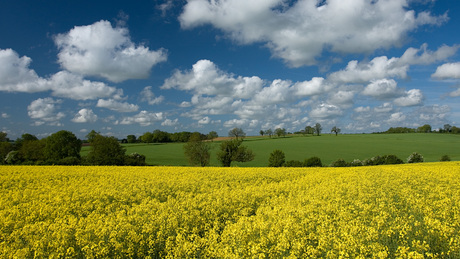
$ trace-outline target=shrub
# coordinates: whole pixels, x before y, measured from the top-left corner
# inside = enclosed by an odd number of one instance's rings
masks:
[[[125,163],[125,165],[132,166],[144,166],[146,165],[145,160],[146,159],[145,155],[139,154],[135,152],[128,155],[127,154],[124,161]]]
[[[284,165],[285,161],[285,155],[283,151],[279,150],[274,150],[270,155],[269,159],[269,163],[268,166],[271,167],[280,167]]]
[[[322,163],[320,158],[318,157],[312,157],[310,158],[305,160],[305,166],[308,167],[322,167]]]
[[[350,165],[343,159],[339,159],[335,161],[331,164],[331,167],[347,167]]]
[[[350,166],[363,166],[363,162],[362,161],[358,159],[354,159],[350,164]]]
[[[302,161],[294,160],[288,160],[290,161],[286,161],[284,165],[284,167],[304,167],[304,163],[300,162]]]
[[[68,157],[58,160],[56,164],[61,165],[79,165],[80,163],[80,158],[76,157]]]
[[[422,155],[416,152],[413,153],[407,158],[407,162],[410,163],[417,163],[424,162],[424,159]]]
[[[440,161],[443,161],[441,162],[446,161],[451,161],[451,159],[448,155],[443,155],[440,159]]]
[[[387,155],[383,156],[384,165],[385,164],[402,164],[404,163],[402,159],[399,158],[395,155]]]

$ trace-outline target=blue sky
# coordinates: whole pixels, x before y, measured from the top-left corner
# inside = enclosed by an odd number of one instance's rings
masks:
[[[460,1],[410,0],[293,0],[141,0],[129,4],[125,1],[2,1],[0,5],[0,127],[12,140],[27,132],[42,138],[60,130],[70,130],[82,139],[92,129],[104,134],[123,138],[130,134],[138,135],[158,129],[170,132],[184,131],[217,132],[224,137],[232,127],[240,127],[249,135],[257,135],[260,130],[283,128],[293,132],[319,122],[327,133],[334,126],[341,128],[343,133],[376,132],[399,126],[414,128],[427,123],[436,129],[446,124],[460,126],[460,37],[458,31],[460,23]]]

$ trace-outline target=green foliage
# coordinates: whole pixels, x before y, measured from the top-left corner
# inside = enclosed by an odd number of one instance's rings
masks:
[[[127,142],[130,143],[136,143],[137,141],[136,136],[134,135],[128,135],[127,138]]]
[[[275,134],[279,137],[283,136],[284,137],[285,137],[287,133],[285,128],[278,128],[276,129],[275,130]]]
[[[349,162],[348,164],[344,159],[339,159],[335,161],[331,164],[331,167],[347,167],[349,166]]]
[[[385,155],[381,156],[376,156],[364,161],[364,165],[369,166],[381,165],[398,164],[402,164],[404,163],[403,160],[402,160],[395,155]]]
[[[41,139],[43,140],[31,140],[23,141],[19,150],[18,157],[20,160],[24,162],[29,161],[33,163],[37,162],[38,161],[43,161],[48,159],[45,155],[44,151],[46,144],[46,139]]]
[[[73,133],[69,131],[61,130],[51,135],[45,139],[45,145],[43,149],[44,155],[47,160],[58,161],[64,158],[69,157],[75,157],[80,158],[81,142]]]
[[[216,131],[212,131],[208,133],[207,138],[207,139],[212,140],[216,138],[218,138],[218,133]]]
[[[60,160],[56,162],[56,165],[79,165],[81,162],[81,158],[79,157],[65,157],[67,158],[60,159]]]
[[[289,160],[284,163],[284,167],[304,167],[304,163],[300,161],[296,160]]]
[[[451,158],[447,155],[443,155],[440,159],[440,161],[444,162],[447,161],[451,161]]]
[[[322,163],[321,159],[318,157],[312,157],[310,158],[305,160],[305,166],[308,167],[321,167],[323,166]]]
[[[241,140],[245,138],[246,137],[246,133],[240,128],[233,128],[233,129],[229,131],[228,135],[229,137],[233,137],[237,140]]]
[[[125,156],[124,163],[124,165],[131,166],[144,166],[146,165],[145,160],[146,159],[145,155],[139,154],[135,152]]]
[[[432,131],[432,127],[428,124],[426,124],[422,126],[417,128],[417,132],[422,133],[430,133]]]
[[[317,136],[320,136],[322,129],[322,127],[320,123],[316,123],[314,127],[314,130],[317,134]]]
[[[4,132],[0,131],[0,142],[6,142],[8,141],[7,134],[8,133]]]
[[[13,145],[11,143],[7,142],[0,142],[0,164],[6,164],[6,160],[5,162],[6,157],[10,151],[11,152],[13,149]]]
[[[220,146],[220,150],[217,154],[217,158],[223,167],[230,167],[233,161],[240,162],[245,162],[252,161],[255,156],[251,149],[245,146],[242,146],[242,140],[233,139],[235,140],[226,141],[222,142]]]
[[[350,161],[350,166],[354,167],[359,166],[363,166],[363,162],[359,159],[354,159],[351,163]]]
[[[278,150],[275,150],[270,154],[268,166],[271,167],[281,167],[284,165],[285,161],[285,155],[283,151],[276,149]]]
[[[184,148],[184,152],[189,161],[190,165],[198,165],[203,167],[209,165],[210,157],[210,147],[209,143],[202,141],[200,133],[194,133],[190,138],[190,140],[183,146]]]
[[[424,157],[420,154],[416,152],[412,153],[407,159],[407,163],[419,163],[424,162]]]
[[[125,154],[126,150],[121,146],[116,138],[112,137],[107,137],[97,134],[93,139],[91,143],[90,151],[86,159],[87,163],[94,165],[124,165]]]

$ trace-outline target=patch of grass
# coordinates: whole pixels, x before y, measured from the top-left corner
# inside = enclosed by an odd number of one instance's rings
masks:
[[[319,157],[325,166],[341,158],[348,162],[358,159],[363,160],[379,155],[395,155],[405,161],[408,156],[414,152],[418,152],[424,156],[425,162],[432,162],[439,161],[439,157],[446,154],[454,161],[460,160],[460,135],[430,133],[432,134],[358,134],[342,135],[324,134],[320,136],[290,136],[278,138],[258,137],[247,137],[243,143],[253,150],[256,155],[254,161],[243,163],[232,163],[233,166],[248,167],[256,167],[267,166],[270,153],[277,149],[282,150],[286,156],[286,160],[302,160],[315,156]],[[183,143],[170,143],[166,144],[127,144],[123,145],[127,150],[127,154],[135,152],[146,156],[146,162],[151,165],[162,165],[185,166],[189,165],[183,151]],[[213,141],[212,145],[210,166],[219,166],[216,155],[219,149],[220,141]],[[87,154],[89,147],[83,147],[82,156]]]

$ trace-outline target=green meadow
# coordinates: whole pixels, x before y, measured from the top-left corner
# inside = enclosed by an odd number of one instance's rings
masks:
[[[341,134],[337,136],[330,134],[324,134],[320,136],[303,136],[299,135],[276,138],[260,137],[247,137],[243,144],[252,149],[255,154],[255,160],[245,163],[233,163],[232,166],[249,167],[260,167],[267,166],[270,153],[276,149],[282,150],[286,156],[286,160],[302,160],[315,156],[320,157],[325,166],[340,158],[349,162],[355,159],[363,160],[379,155],[393,154],[405,161],[411,153],[417,152],[423,155],[426,162],[436,162],[444,155],[448,155],[453,160],[460,161],[460,135],[428,133],[428,134],[419,133],[417,134]],[[185,156],[182,143],[152,144],[141,144],[124,144],[127,154],[135,152],[146,155],[146,162],[150,165],[188,166],[188,162]],[[220,166],[215,156],[219,149],[220,141],[213,141],[212,146],[211,157],[211,166]],[[85,146],[82,150],[82,155],[86,155],[90,148]]]

